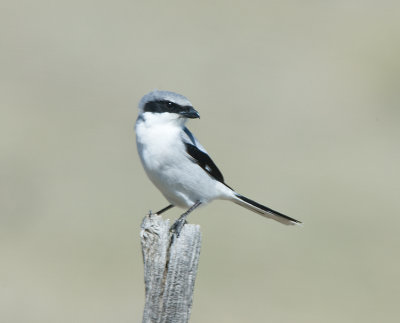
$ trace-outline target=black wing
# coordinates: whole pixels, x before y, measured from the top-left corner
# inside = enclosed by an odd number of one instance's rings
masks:
[[[208,154],[198,148],[194,145],[186,142],[184,142],[186,149],[187,153],[192,157],[197,164],[211,176],[225,185],[223,175],[209,156]]]

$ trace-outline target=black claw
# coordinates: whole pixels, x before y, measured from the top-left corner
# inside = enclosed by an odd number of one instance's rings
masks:
[[[170,230],[170,232],[174,233],[178,238],[180,235],[181,231],[186,223],[187,223],[186,220],[181,221],[183,220],[178,219],[171,227]]]
[[[174,236],[179,237],[181,231],[183,227],[187,222],[186,221],[187,216],[202,203],[199,201],[198,201],[192,206],[176,220],[174,224],[171,226],[170,231],[174,233]],[[169,208],[168,206],[166,209]]]

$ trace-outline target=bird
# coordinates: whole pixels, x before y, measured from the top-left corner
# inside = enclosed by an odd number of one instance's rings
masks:
[[[187,120],[200,118],[199,113],[194,108],[191,102],[183,95],[169,91],[154,90],[143,96],[138,105],[139,111],[135,126],[136,139],[138,154],[147,175],[151,181],[165,197],[170,204],[156,213],[159,215],[174,207],[187,209],[169,229],[179,237],[181,231],[186,222],[187,216],[198,207],[206,205],[215,200],[228,200],[261,215],[287,225],[297,225],[303,223],[297,220],[254,201],[238,193],[226,183],[222,174],[205,149],[186,126]]]

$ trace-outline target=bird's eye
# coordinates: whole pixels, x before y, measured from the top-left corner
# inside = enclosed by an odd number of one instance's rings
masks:
[[[172,108],[174,104],[172,102],[168,101],[167,102],[167,106],[170,108]]]

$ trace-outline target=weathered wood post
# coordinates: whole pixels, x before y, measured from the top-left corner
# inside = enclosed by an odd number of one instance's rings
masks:
[[[164,220],[161,216],[150,214],[143,219],[140,233],[144,265],[145,295],[145,306],[143,316],[143,323],[187,323],[189,319],[200,253],[201,243],[201,234],[199,225],[187,224],[183,227],[179,237],[174,236],[170,231],[170,227],[169,220]]]

